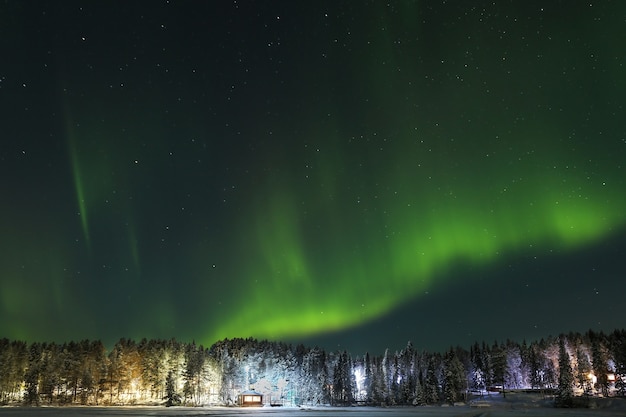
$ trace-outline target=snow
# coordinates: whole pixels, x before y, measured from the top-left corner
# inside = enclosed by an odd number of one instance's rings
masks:
[[[283,409],[247,408],[184,408],[174,407],[170,408],[134,407],[62,407],[40,408],[0,408],[0,417],[40,417],[125,416],[129,417],[152,416],[225,416],[250,416],[291,417],[295,416],[310,417],[437,417],[544,417],[556,416],[573,417],[585,417],[598,416],[602,417],[625,416],[626,409],[604,409],[600,410],[578,409],[532,408],[515,409],[496,407],[477,408],[465,407],[451,407],[419,407],[385,408],[362,407],[354,408],[331,408],[297,409],[287,408]]]
[[[184,407],[82,407],[0,407],[0,417],[65,417],[102,416],[111,417],[120,416],[131,417],[154,416],[165,417],[206,416],[243,417],[247,416],[290,417],[298,416],[305,417],[478,417],[548,417],[553,416],[576,417],[621,417],[626,415],[626,398],[595,399],[596,409],[559,409],[552,407],[551,400],[537,395],[507,393],[506,399],[497,394],[466,404],[459,404],[452,406],[385,407],[331,407],[275,408],[271,407],[255,408],[223,407],[192,408]]]

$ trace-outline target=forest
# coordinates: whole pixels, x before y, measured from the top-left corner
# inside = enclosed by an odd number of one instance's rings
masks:
[[[570,333],[527,343],[510,341],[474,343],[470,348],[452,347],[443,353],[417,350],[411,342],[397,352],[386,351],[382,356],[363,355],[355,357],[345,351],[327,352],[323,349],[250,338],[221,340],[210,347],[173,340],[120,340],[108,351],[102,342],[87,340],[63,343],[30,343],[0,339],[0,403],[32,405],[173,405],[204,406],[237,404],[239,394],[247,390],[262,394],[264,405],[424,405],[463,402],[469,396],[489,395],[491,391],[540,390],[566,405],[576,397],[593,396],[624,396],[626,392],[626,331],[622,329],[607,334],[590,330],[584,334]]]

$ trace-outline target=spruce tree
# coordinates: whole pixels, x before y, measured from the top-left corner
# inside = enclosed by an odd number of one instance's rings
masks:
[[[398,355],[396,354],[393,359],[392,374],[390,385],[390,401],[392,405],[395,405],[401,403],[401,393],[400,389],[401,375],[399,367],[398,359]]]
[[[166,401],[165,405],[168,407],[172,406],[176,406],[181,404],[181,397],[176,391],[176,384],[173,372],[169,370],[166,380],[166,398],[165,396]]]
[[[609,386],[608,373],[609,373],[606,349],[603,342],[604,337],[603,333],[597,334],[590,332],[592,340],[591,342],[592,364],[594,373],[596,377],[596,389],[600,391],[603,396],[608,396],[609,392]]]
[[[416,379],[415,395],[412,404],[415,405],[423,405],[426,403],[425,400],[424,386],[423,381],[424,383],[424,378],[422,373],[421,370],[420,370],[418,375]]]
[[[25,372],[24,377],[24,383],[25,387],[24,394],[24,403],[28,405],[39,405],[39,394],[38,387],[39,383],[41,359],[43,348],[41,344],[37,343],[30,344],[28,367]]]
[[[400,402],[403,404],[412,404],[415,398],[416,386],[416,381],[417,377],[415,371],[415,367],[416,353],[411,342],[408,342],[406,348],[400,352],[400,373],[402,377],[400,383]]]
[[[338,361],[334,369],[333,388],[333,398],[339,405],[349,405],[354,402],[354,398],[353,394],[354,390],[354,376],[352,373],[352,362],[351,358],[345,350],[339,357]]]
[[[372,371],[371,366],[372,366],[370,357],[369,353],[366,353],[364,361],[364,371],[363,388],[367,394],[365,399],[367,403],[370,403],[372,399],[371,394],[372,375]]]
[[[544,382],[542,376],[542,367],[540,355],[539,348],[536,343],[532,343],[529,348],[528,352],[529,378],[531,389],[540,389],[544,388]]]
[[[622,396],[626,396],[626,330],[622,329],[623,330],[615,330],[612,335],[612,348],[615,367],[615,388],[618,395]]]
[[[425,380],[424,389],[424,402],[427,404],[431,404],[435,403],[439,401],[439,382],[437,376],[437,367],[435,357],[435,355],[432,355],[428,363],[427,371]]]
[[[556,405],[560,407],[571,407],[573,400],[573,392],[574,378],[571,366],[570,358],[565,346],[565,342],[564,337],[561,337],[559,341],[559,356],[558,354],[559,372],[558,385],[556,401]]]
[[[578,385],[582,389],[584,393],[588,393],[590,389],[589,380],[589,375],[591,371],[591,364],[588,356],[581,346],[578,347],[576,351],[577,367],[576,377]]]
[[[506,358],[506,352],[503,345],[499,345],[496,341],[491,350],[491,356],[492,374],[493,378],[492,380],[492,384],[497,386],[500,385],[502,386],[502,391],[504,394],[504,388],[506,372],[507,363]]]
[[[484,376],[484,368],[481,349],[479,344],[477,342],[472,346],[470,347],[471,375],[471,388],[475,390],[480,390],[481,392],[486,389],[485,385]]]
[[[443,392],[444,400],[449,403],[452,404],[459,400],[465,387],[465,372],[462,364],[456,355],[453,349],[452,348],[446,355],[444,359],[444,373],[443,377],[444,379],[443,383],[444,387]]]
[[[387,388],[386,386],[382,364],[382,360],[378,357],[372,360],[371,365],[371,384],[370,388],[371,392],[370,396],[372,400],[375,405],[380,405],[384,404],[387,398],[386,397]]]

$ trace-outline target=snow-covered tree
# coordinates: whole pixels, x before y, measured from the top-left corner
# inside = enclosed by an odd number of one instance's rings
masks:
[[[562,407],[569,407],[572,405],[574,380],[570,357],[565,346],[565,338],[561,337],[559,341],[559,353],[558,358],[559,372],[557,393],[556,400],[556,405]]]
[[[470,351],[470,362],[471,366],[469,370],[470,374],[469,377],[470,385],[471,389],[483,391],[487,388],[485,384],[485,368],[483,362],[483,357],[480,346],[477,342],[471,346]]]
[[[519,346],[508,342],[505,351],[506,362],[505,379],[505,387],[516,389],[523,388],[524,384],[524,379],[521,352]]]
[[[28,405],[39,405],[40,400],[39,393],[39,379],[42,362],[42,356],[43,346],[39,343],[34,343],[30,345],[28,361],[28,367],[24,375],[25,390],[24,395],[24,403]]]
[[[497,343],[495,343],[491,349],[491,361],[493,373],[493,379],[492,384],[497,385],[502,385],[503,389],[506,382],[507,376],[507,363],[506,350],[504,346]]]
[[[528,356],[529,378],[530,385],[531,389],[539,389],[544,387],[543,382],[543,377],[542,360],[538,345],[535,343],[531,343],[528,350]]]
[[[425,404],[433,404],[439,402],[439,379],[437,375],[438,371],[438,363],[436,355],[432,355],[429,360],[424,383],[424,396],[423,396]]]
[[[202,346],[198,347],[194,342],[186,346],[185,353],[185,369],[183,373],[184,382],[183,391],[185,402],[193,406],[198,406],[202,405],[205,371],[205,364],[207,357]]]
[[[576,349],[576,380],[579,387],[584,393],[588,394],[590,390],[590,381],[589,376],[592,369],[588,354],[587,353],[582,345],[579,345]]]
[[[18,399],[20,395],[20,388],[24,380],[24,372],[28,365],[28,348],[26,342],[12,341],[5,338],[0,339],[0,405],[5,405]]]
[[[623,329],[619,330],[615,330],[611,336],[611,344],[615,366],[615,388],[618,395],[622,396],[626,396],[626,330]]]
[[[450,351],[444,356],[443,371],[443,400],[451,404],[452,404],[460,400],[465,389],[465,369],[452,348]]]
[[[339,355],[338,360],[334,368],[333,377],[333,403],[337,405],[349,405],[355,402],[353,397],[354,389],[354,376],[352,368],[352,361],[346,350],[343,353]]]
[[[387,387],[385,375],[383,368],[382,360],[380,357],[372,358],[369,372],[371,381],[370,384],[370,391],[368,396],[373,404],[378,405],[385,403],[387,400]]]
[[[170,370],[167,375],[165,383],[165,400],[166,400],[165,404],[167,407],[181,405],[182,401],[181,395],[177,392],[176,385],[176,378],[172,370]]]
[[[491,348],[483,340],[480,352],[482,367],[482,377],[484,384],[485,388],[492,386],[495,382],[493,366],[493,360]]]
[[[608,374],[609,374],[607,353],[604,333],[598,333],[590,332],[592,362],[593,372],[596,378],[596,382],[595,386],[596,390],[600,391],[604,396],[608,396],[609,392],[609,385]]]

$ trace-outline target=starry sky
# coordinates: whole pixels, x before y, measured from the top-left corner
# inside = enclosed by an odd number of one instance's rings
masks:
[[[607,330],[625,327],[621,295],[626,291],[626,49],[626,3],[619,1],[173,1],[8,1],[0,3],[0,337],[32,341],[102,340],[110,345],[120,338],[173,338],[209,345],[222,338],[257,337],[381,355],[385,348],[402,349],[410,339],[417,348],[434,350],[486,340],[532,340],[566,331]]]

